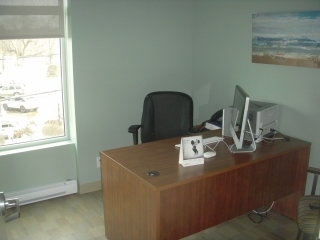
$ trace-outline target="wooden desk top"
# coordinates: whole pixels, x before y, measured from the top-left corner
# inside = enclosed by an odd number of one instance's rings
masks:
[[[179,149],[175,148],[175,144],[180,143],[180,137],[168,139],[147,143],[114,149],[110,150],[102,151],[101,154],[116,162],[140,178],[146,183],[159,190],[165,189],[177,185],[205,177],[215,175],[251,164],[253,164],[257,161],[263,161],[270,158],[284,153],[290,151],[304,147],[310,147],[312,143],[293,138],[286,142],[282,140],[275,140],[271,143],[262,142],[257,144],[257,151],[250,153],[232,154],[226,145],[222,141],[214,150],[218,153],[214,158],[205,159],[203,165],[184,167],[178,164],[179,158]],[[201,133],[204,138],[211,136],[221,136],[221,130],[217,130]],[[154,177],[146,175],[150,171],[158,171],[161,175]],[[229,145],[233,143],[233,139],[225,136],[225,142]]]

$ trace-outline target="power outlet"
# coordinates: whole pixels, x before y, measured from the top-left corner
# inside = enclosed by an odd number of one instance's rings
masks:
[[[100,157],[96,157],[97,168],[101,168],[101,162]]]

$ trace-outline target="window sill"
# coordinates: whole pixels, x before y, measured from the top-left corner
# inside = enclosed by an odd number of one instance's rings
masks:
[[[70,145],[74,145],[75,143],[69,140],[64,141],[52,143],[49,143],[41,145],[31,146],[7,150],[0,151],[0,156],[10,155],[20,153],[26,152],[33,151],[50,148],[53,148],[61,146]]]

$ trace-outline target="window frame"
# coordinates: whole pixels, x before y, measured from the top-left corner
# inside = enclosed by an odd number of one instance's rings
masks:
[[[31,148],[32,149],[40,149],[58,145],[70,144],[71,139],[70,128],[71,110],[70,101],[72,94],[73,89],[72,74],[72,68],[71,39],[69,38],[68,17],[68,0],[58,0],[63,1],[64,29],[64,37],[54,37],[59,40],[60,48],[60,69],[62,93],[63,115],[64,132],[64,136],[50,137],[50,138],[35,140],[27,142],[15,143],[13,144],[0,146],[0,156],[8,154],[13,152],[22,152],[27,151]],[[49,36],[46,38],[54,38]],[[27,37],[23,39],[28,39]]]

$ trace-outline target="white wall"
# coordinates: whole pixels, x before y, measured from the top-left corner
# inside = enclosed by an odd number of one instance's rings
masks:
[[[4,155],[0,155],[0,191],[7,193],[19,190],[50,184],[67,180],[68,179],[77,179],[76,162],[76,156],[75,145],[71,143],[68,144],[56,146],[43,149],[25,151],[18,153]]]
[[[276,103],[280,105],[280,114],[279,131],[290,136],[296,137],[313,143],[311,149],[310,166],[319,167],[320,148],[318,142],[320,115],[319,107],[320,99],[319,94],[320,84],[319,69],[251,63],[252,14],[263,13],[320,10],[320,2],[315,0],[299,1],[300,0],[280,1],[273,0],[263,1],[250,0],[230,1],[215,0],[211,1],[195,1],[194,16],[193,73],[193,81],[195,92],[194,98],[199,112],[197,118],[198,123],[209,118],[215,111],[232,104],[235,84],[241,85],[253,100]],[[206,101],[197,97],[207,95]],[[311,182],[309,178],[308,185],[309,190]]]
[[[117,0],[106,1],[96,0],[92,1],[82,0],[71,0],[71,5],[74,73],[76,119],[77,121],[78,169],[80,184],[84,184],[101,180],[100,170],[96,168],[96,157],[99,156],[99,151],[132,144],[132,137],[127,131],[129,126],[140,122],[141,118],[143,99],[147,93],[160,90],[176,90],[192,94],[192,1],[188,0],[162,1],[137,0],[133,1]]]

